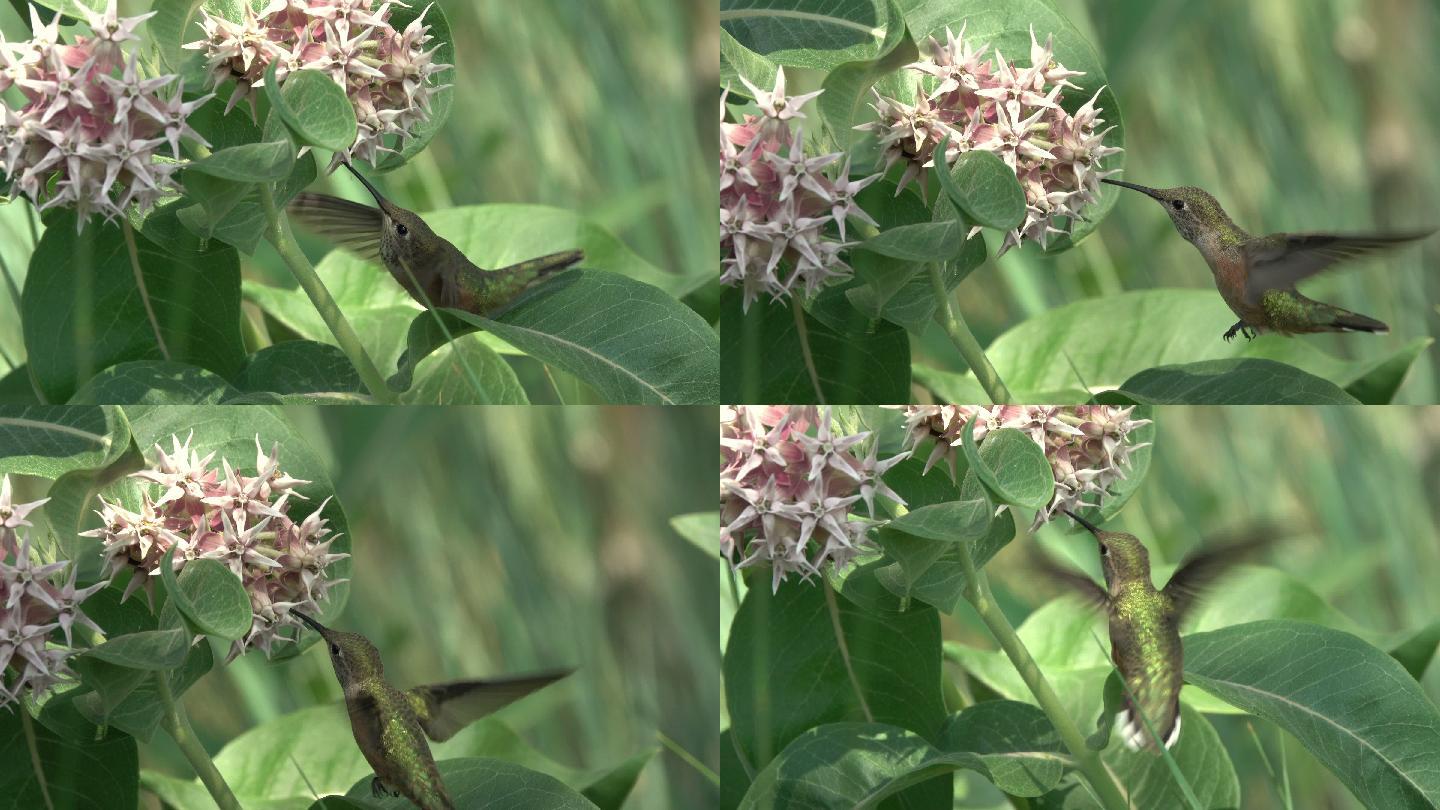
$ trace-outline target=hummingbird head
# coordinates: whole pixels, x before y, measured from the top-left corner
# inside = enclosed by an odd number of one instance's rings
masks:
[[[1149,582],[1150,570],[1147,549],[1137,538],[1129,534],[1104,531],[1066,509],[1066,514],[1089,531],[1097,540],[1106,585],[1113,595],[1120,584],[1135,581]]]
[[[293,614],[319,633],[327,645],[333,667],[338,680],[348,693],[352,685],[364,680],[383,676],[383,668],[378,651],[362,634],[333,630],[326,627],[301,612],[292,610]]]
[[[1161,203],[1182,237],[1192,242],[1200,235],[1230,221],[1215,198],[1201,188],[1188,186],[1163,189],[1157,189],[1117,180],[1105,179],[1101,182],[1141,192]]]
[[[373,196],[381,213],[381,231],[379,237],[379,250],[381,258],[388,267],[402,261],[414,271],[438,237],[418,215],[391,202],[366,178],[348,162],[343,163]]]

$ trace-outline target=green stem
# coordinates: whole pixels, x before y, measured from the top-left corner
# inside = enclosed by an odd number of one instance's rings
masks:
[[[657,730],[657,738],[664,746],[705,778],[713,785],[718,787],[720,783],[719,775],[676,742],[661,731]]]
[[[128,218],[120,217],[122,229],[132,270],[142,303],[156,339],[163,358],[169,362],[172,358],[165,341],[148,293],[138,255],[138,251],[134,236],[133,230]]]
[[[874,722],[874,717],[869,707],[853,667],[840,618],[838,605],[833,588],[827,578],[822,577],[828,609],[839,650],[851,684],[867,722]]]
[[[988,359],[979,343],[964,321],[951,307],[949,293],[946,289],[939,264],[930,264],[929,271],[937,304],[936,318],[994,404],[1007,404],[1013,401],[1013,396]]]
[[[991,592],[986,575],[975,566],[968,543],[956,543],[969,587],[965,595],[997,641],[1053,725],[1103,807],[1107,810],[1129,810],[1130,806],[1112,775],[1096,753],[1090,749],[1075,722],[1065,711],[1057,696],[1011,624],[1000,609]]]
[[[278,212],[268,191],[262,189],[261,197],[269,224],[269,239],[301,287],[307,294],[344,353],[354,366],[372,397],[383,403],[392,403],[395,398],[375,364],[363,347],[355,331],[294,239],[285,214]]]
[[[806,325],[804,308],[799,298],[792,295],[793,307],[798,337],[801,347],[803,360],[816,396],[817,404],[823,405],[827,404],[821,387],[808,338],[808,330]]]
[[[182,708],[178,706],[170,690],[167,673],[157,672],[155,676],[158,692],[164,712],[161,719],[161,725],[173,739],[216,803],[220,810],[241,810],[241,806],[208,754],[196,737]]]
[[[21,716],[22,726],[33,768],[41,793],[43,801],[47,810],[54,810],[54,805],[50,796],[40,757],[32,719],[27,708],[22,704],[16,709]]]

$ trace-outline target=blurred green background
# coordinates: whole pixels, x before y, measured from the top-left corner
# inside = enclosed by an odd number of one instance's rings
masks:
[[[1428,78],[1440,71],[1440,6],[1431,0],[1210,0],[1056,0],[1056,4],[1097,47],[1121,106],[1126,132],[1125,179],[1152,186],[1198,185],[1212,192],[1240,226],[1253,232],[1381,229],[1440,225],[1440,164],[1432,158],[1440,139],[1440,88]],[[1181,239],[1153,201],[1124,195],[1097,231],[1076,249],[1051,259],[1028,247],[977,271],[958,296],[964,316],[983,344],[1025,318],[1082,298],[1157,287],[1213,288],[1212,277],[1197,251]],[[1390,336],[1330,335],[1297,337],[1345,359],[1388,355],[1415,338],[1440,333],[1439,238],[1308,282],[1305,293],[1384,320],[1393,327]],[[1440,354],[1433,347],[1421,355],[1396,402],[1440,402]],[[917,359],[942,368],[964,370],[937,328],[917,345]],[[1195,335],[1197,341],[1217,340],[1219,335]]]
[[[382,190],[398,204],[420,212],[453,206],[503,202],[544,204],[572,210],[605,226],[645,259],[664,270],[682,275],[714,275],[716,181],[709,149],[713,139],[713,89],[718,68],[717,7],[697,0],[527,0],[522,7],[500,0],[448,1],[442,4],[453,30],[458,60],[455,100],[447,125],[415,160],[380,179]],[[22,205],[0,205],[0,254],[19,287],[31,247]],[[0,289],[0,376],[25,360],[12,295]],[[241,257],[246,277],[289,288],[296,284],[267,242],[251,257]],[[550,387],[538,362],[508,355],[537,403]],[[361,185],[343,172],[310,189],[370,202]],[[28,38],[28,31],[9,3],[0,3],[0,29],[9,40]],[[718,301],[718,284],[714,283],[687,300],[711,321]],[[316,262],[332,246],[325,240],[297,230],[306,253]],[[151,6],[150,0],[120,0],[121,14],[141,14]]]
[[[397,687],[573,664],[578,671],[565,681],[501,714],[532,745],[559,762],[588,769],[612,765],[659,743],[658,731],[714,769],[718,763],[718,593],[712,559],[678,537],[667,525],[671,516],[713,508],[715,474],[708,456],[715,430],[713,408],[292,408],[286,413],[319,453],[332,459],[331,473],[351,527],[354,574],[348,604],[336,627],[366,634],[381,651],[387,676]],[[271,662],[254,653],[207,674],[183,699],[199,736],[211,753],[247,729],[296,709],[340,700],[340,690],[322,645],[315,645],[294,661]],[[674,754],[662,749],[646,767],[627,807],[637,810],[714,806],[716,787]],[[142,765],[189,779],[192,772],[164,734],[142,748]]]
[[[1147,543],[1156,568],[1179,562],[1191,549],[1249,527],[1272,527],[1282,538],[1249,562],[1278,569],[1296,577],[1361,629],[1383,635],[1417,631],[1440,616],[1440,506],[1433,494],[1440,490],[1440,408],[1387,408],[1169,407],[1156,410],[1157,433],[1151,465],[1143,485],[1106,529],[1133,533]],[[1285,736],[1284,759],[1293,793],[1291,808],[1362,808],[1346,788],[1291,737],[1266,721],[1251,720],[1278,774],[1281,752],[1278,737]],[[1035,551],[1021,536],[986,566],[1000,603],[1014,624],[1062,591],[1036,573],[1028,558]],[[1270,810],[1286,807],[1278,798],[1279,783],[1266,770],[1242,716],[1209,714],[1235,764],[1245,810]],[[994,641],[964,601],[955,615],[944,617],[946,637],[993,650]],[[1047,528],[1038,533],[1043,544],[1054,550],[1080,542],[1084,536]],[[1440,668],[1433,661],[1421,685],[1430,698],[1440,703]],[[1093,543],[1083,543],[1098,576]]]

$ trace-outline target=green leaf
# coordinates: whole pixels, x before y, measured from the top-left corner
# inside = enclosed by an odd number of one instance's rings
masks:
[[[977,703],[952,716],[943,729],[938,747],[943,751],[975,753],[983,763],[990,781],[1007,794],[1028,797],[1039,796],[1052,790],[1060,780],[1067,751],[1050,721],[1037,706],[1013,701],[996,700]]]
[[[963,599],[967,582],[958,548],[948,548],[925,567],[922,575],[910,580],[900,562],[890,563],[888,559],[872,564],[874,577],[887,591],[903,599],[909,597],[933,606],[944,613],[953,613]],[[982,537],[972,541],[971,553],[974,566],[981,568],[1015,537],[1015,524],[1013,515],[1009,511],[994,518],[987,533]]]
[[[1229,358],[1147,369],[1130,378],[1116,391],[1099,396],[1101,402],[1129,402],[1149,404],[1183,404],[1202,405],[1242,404],[1361,405],[1360,401],[1332,382],[1279,362],[1252,358]]]
[[[1396,352],[1371,363],[1369,368],[1353,372],[1350,380],[1344,384],[1346,392],[1368,406],[1390,404],[1417,357],[1433,343],[1432,337],[1415,338]]]
[[[494,807],[497,797],[503,797],[505,807],[517,810],[595,810],[596,805],[551,776],[500,760],[485,758],[438,760],[437,767],[457,810],[477,810]],[[406,798],[390,797],[380,800],[370,800],[371,806],[390,810],[411,810],[415,806]],[[370,780],[368,776],[356,783],[346,795],[352,799],[372,797]]]
[[[172,560],[175,549],[171,547],[160,566],[163,581],[171,602],[193,627],[202,633],[227,640],[235,640],[244,636],[251,628],[253,617],[249,597],[239,577],[220,561],[211,559],[192,559],[185,563],[184,569],[178,579],[174,573]]]
[[[946,716],[940,692],[939,618],[933,608],[920,607],[901,613],[884,613],[863,609],[841,596],[836,597],[839,620],[855,677],[853,684],[837,647],[836,633],[823,586],[793,580],[782,584],[773,595],[768,583],[752,582],[733,621],[723,663],[725,695],[734,739],[757,770],[763,768],[797,738],[819,724],[866,720],[861,695],[875,722],[892,724],[933,739]],[[918,788],[921,795],[950,795],[948,778]]]
[[[936,402],[956,404],[984,402],[988,400],[988,395],[973,375],[937,370],[921,362],[916,362],[911,369],[915,383],[930,391]],[[1050,392],[1012,391],[1015,401],[1024,403],[1085,402],[1093,398],[1090,392],[1079,389],[1078,387]]]
[[[757,87],[773,87],[777,66],[769,60],[755,53],[739,43],[731,34],[722,27],[719,32],[720,42],[720,78],[722,87],[730,88],[731,93],[748,94],[748,90],[738,80],[742,76]]]
[[[224,179],[250,183],[274,181],[288,177],[293,169],[295,158],[293,146],[287,142],[261,142],[235,146],[212,152],[209,156],[187,164],[186,169]]]
[[[869,89],[880,78],[918,59],[918,50],[906,32],[904,24],[887,26],[884,39],[875,58],[842,63],[831,70],[822,83],[823,94],[816,101],[821,118],[829,129],[832,138],[841,151],[847,151],[858,135],[853,129],[858,112],[862,107]],[[886,0],[888,20],[901,20],[900,11],[893,0]],[[773,76],[768,79],[746,76],[759,87],[773,86]]]
[[[0,761],[6,764],[0,771],[0,794],[9,808],[45,808],[47,795],[57,808],[102,807],[115,810],[130,810],[138,806],[138,757],[135,739],[122,734],[109,734],[102,740],[77,741],[64,738],[43,725],[33,724],[38,764],[32,759],[20,713],[28,709],[22,707],[0,712]],[[37,766],[46,781],[43,790],[36,774]]]
[[[976,46],[988,44],[992,47],[985,56],[992,59],[996,50],[1012,61],[1024,61],[1030,53],[1030,26],[1042,43],[1053,34],[1055,61],[1084,74],[1071,80],[1078,88],[1064,90],[1060,105],[1072,113],[1100,90],[1096,105],[1106,123],[1098,129],[1115,126],[1105,139],[1107,146],[1123,147],[1125,131],[1117,98],[1105,71],[1105,64],[1094,47],[1058,9],[1053,0],[1008,0],[1002,3],[956,3],[951,0],[904,0],[905,24],[918,43],[932,36],[944,41],[946,27],[958,33],[964,24],[966,40]],[[1082,209],[1086,220],[1073,222],[1073,235],[1051,240],[1048,252],[1064,251],[1088,235],[1112,208],[1122,189],[1102,185],[1098,202]],[[1123,155],[1105,163],[1105,169],[1119,168],[1123,163]],[[1046,390],[1066,386],[1035,387],[1020,385],[1021,390]],[[997,363],[998,369],[1009,385],[1016,386]]]
[[[1136,374],[1153,367],[1235,357],[1260,358],[1285,363],[1344,387],[1375,374],[1396,356],[1413,356],[1417,350],[1413,343],[1378,360],[1344,361],[1315,349],[1303,339],[1266,334],[1253,341],[1224,342],[1219,336],[1234,322],[1234,315],[1213,290],[1158,289],[1087,299],[1052,309],[1005,332],[987,347],[986,354],[1013,391],[1047,392],[1087,386],[1093,392],[1119,387]]]
[[[54,10],[74,19],[81,20],[85,18],[82,9],[88,8],[92,11],[105,11],[105,0],[31,0],[35,5]],[[42,14],[42,21],[48,22]]]
[[[776,63],[828,71],[845,63],[875,59],[883,50],[889,25],[903,25],[903,21],[890,16],[891,4],[882,0],[858,0],[839,4],[823,0],[720,0],[720,26],[746,48]]]
[[[1054,493],[1054,474],[1043,450],[1025,433],[1017,429],[1007,428],[991,431],[986,434],[983,447],[977,447],[973,436],[976,419],[972,419],[962,431],[963,449],[971,469],[990,492],[1001,502],[1038,511],[1049,504]]]
[[[116,407],[35,406],[20,408],[7,408],[0,416],[0,473],[14,473],[56,479],[71,471],[100,469],[115,461],[124,453],[130,441],[130,427],[123,413]]]
[[[271,392],[281,394],[320,393],[331,392],[364,393],[364,386],[353,366],[338,346],[307,340],[297,340],[278,343],[262,349],[249,357],[236,380],[240,389],[249,392]]]
[[[858,810],[877,807],[881,801],[911,787],[962,768],[988,773],[983,759],[974,753],[941,751],[914,732],[881,723],[844,722],[827,724],[805,731],[758,774],[740,806],[743,810],[766,810],[770,808],[848,808]],[[945,795],[943,806],[949,806],[951,799]],[[940,803],[914,805],[939,807]]]
[[[966,217],[977,224],[1005,231],[1015,229],[1024,221],[1026,200],[1015,174],[998,156],[986,151],[972,150],[961,155],[950,170],[936,172],[942,188],[953,203],[963,211]],[[948,142],[948,136],[936,150],[942,151]]]
[[[670,519],[670,524],[677,534],[710,556],[719,559],[719,512],[702,512],[675,516]]]
[[[742,311],[742,294],[728,287],[721,297],[721,402],[780,402],[801,404],[817,402],[808,372],[790,303],[754,302],[747,313]],[[909,402],[909,340],[904,330],[892,324],[867,322],[861,313],[849,307],[851,318],[842,331],[807,314],[805,320],[808,342],[827,403],[871,404]]]
[[[155,16],[145,24],[151,37],[158,47],[162,62],[168,70],[178,71],[185,56],[181,46],[191,40],[189,32],[190,26],[199,19],[199,10],[205,0],[155,0],[152,6]]]
[[[355,143],[358,129],[354,110],[343,88],[324,73],[311,69],[302,70],[289,73],[282,84],[275,76],[278,62],[272,62],[265,74],[265,95],[288,128],[301,143],[333,151],[347,150]]]
[[[26,349],[35,380],[49,401],[65,401],[97,371],[130,360],[165,360],[134,277],[124,237],[119,227],[92,221],[77,237],[73,212],[62,211],[55,213],[32,258],[22,300]],[[147,293],[171,361],[199,366],[227,378],[237,372],[244,355],[239,326],[239,260],[229,247],[216,247],[197,256],[179,257],[166,252],[139,233],[134,237]]]
[[[622,810],[626,800],[632,791],[641,773],[657,752],[657,748],[652,747],[624,761],[583,789],[582,795],[602,810]]]
[[[402,402],[423,405],[472,405],[476,404],[515,405],[529,404],[528,398],[513,369],[502,357],[476,334],[459,338],[420,361],[414,372],[414,384],[401,398]],[[426,313],[416,319],[429,318],[432,324],[435,320]],[[476,390],[484,393],[483,399]]]
[[[178,698],[214,665],[210,645],[202,643],[191,647],[182,666],[177,669],[152,673],[151,677],[145,678],[113,709],[108,709],[97,694],[78,695],[74,700],[75,708],[87,719],[93,723],[112,726],[133,736],[143,742],[149,742],[160,725],[163,710],[154,678],[167,677],[172,697]]]
[[[1275,620],[1250,623],[1185,638],[1185,678],[1211,693],[1290,732],[1370,808],[1431,808],[1440,806],[1440,769],[1434,768],[1435,752],[1440,750],[1440,713],[1403,666],[1384,652],[1347,633],[1302,622]]]
[[[240,392],[221,377],[205,369],[181,363],[145,360],[120,363],[97,374],[85,382],[70,399],[71,404],[96,404],[151,405],[172,404],[213,405]]]
[[[982,497],[971,499],[920,507],[901,516],[888,524],[887,528],[932,540],[951,542],[972,541],[984,536],[989,531],[993,508],[987,499]]]
[[[615,274],[585,270],[571,270],[539,286],[493,320],[452,309],[454,316],[490,331],[536,359],[566,371],[593,387],[607,401],[618,404],[690,404],[719,401],[719,340],[713,329],[691,310],[654,287]]]
[[[1390,655],[1402,664],[1417,682],[1422,679],[1440,644],[1440,620],[1436,620],[1405,639],[1402,643],[1390,650]]]
[[[90,691],[94,696],[86,696],[86,701],[92,701],[99,713],[99,725],[108,725],[108,717],[116,711],[140,684],[154,677],[149,670],[122,666],[83,654],[72,659],[69,664],[79,674],[81,687],[75,692]],[[75,739],[86,739],[93,736],[94,731],[84,734],[70,735]],[[92,729],[97,728],[86,721],[85,725]],[[181,661],[185,657],[182,650]]]
[[[190,643],[190,635],[181,629],[168,629],[136,632],[110,638],[104,643],[89,650],[84,654],[98,660],[118,666],[142,670],[168,670],[180,666],[186,657]]]
[[[856,246],[861,249],[909,262],[945,262],[957,258],[963,249],[968,226],[958,219],[939,222],[925,222],[886,230]]]
[[[384,172],[399,168],[424,149],[447,122],[453,102],[457,59],[450,23],[441,5],[437,3],[392,7],[389,22],[398,31],[402,31],[414,20],[423,16],[431,38],[426,48],[431,51],[435,63],[453,66],[434,75],[430,81],[444,88],[430,94],[428,117],[413,128],[412,135],[398,150],[398,154],[387,154],[379,163],[378,170]]]

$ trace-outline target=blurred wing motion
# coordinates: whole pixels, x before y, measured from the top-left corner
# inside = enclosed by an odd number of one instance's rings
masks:
[[[572,668],[492,680],[468,680],[414,687],[404,693],[411,703],[426,734],[438,743],[448,740],[469,724],[572,673]]]
[[[1186,559],[1174,572],[1162,591],[1170,599],[1177,623],[1202,595],[1206,589],[1230,567],[1276,541],[1287,533],[1282,528],[1271,526],[1254,526],[1246,529]]]
[[[1434,230],[1390,234],[1293,234],[1279,233],[1252,239],[1241,246],[1251,266],[1246,292],[1257,302],[1264,291],[1290,288],[1300,281],[1330,267],[1338,262],[1393,247],[1432,235]]]
[[[318,193],[300,193],[287,209],[299,221],[309,229],[329,238],[337,244],[361,258],[380,263],[379,248],[383,219],[382,212],[377,208]]]
[[[1042,552],[1037,552],[1032,555],[1029,565],[1039,573],[1058,584],[1079,594],[1086,603],[1096,608],[1102,608],[1107,604],[1108,596],[1105,588],[1083,573],[1061,565]]]

